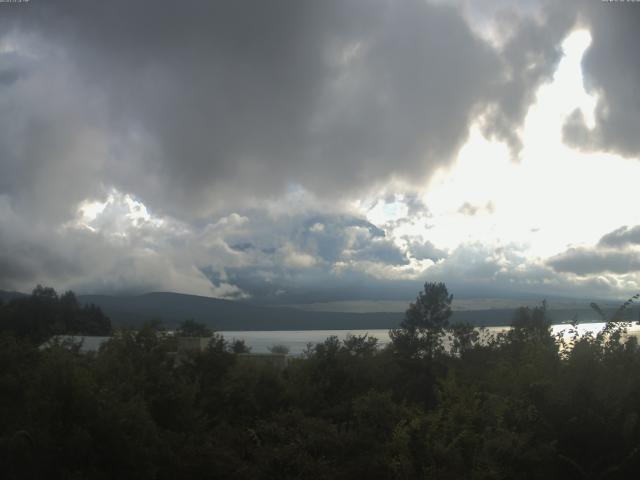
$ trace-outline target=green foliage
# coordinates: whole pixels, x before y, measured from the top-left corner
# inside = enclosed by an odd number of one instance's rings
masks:
[[[289,353],[290,349],[286,345],[276,344],[268,348],[269,351],[274,354],[279,354],[286,355]]]
[[[243,339],[233,339],[231,343],[229,345],[229,349],[232,353],[239,354],[246,353],[250,353],[250,347],[248,347]]]
[[[480,340],[480,332],[473,326],[467,323],[459,323],[450,327],[449,332],[451,336],[451,343],[450,352],[454,355],[464,355],[476,345],[477,345]]]
[[[176,331],[176,335],[183,337],[211,337],[213,334],[212,330],[205,325],[193,319],[188,319],[181,322],[181,323]]]
[[[394,347],[401,354],[410,357],[426,357],[431,358],[442,352],[442,338],[445,330],[449,325],[448,321],[452,314],[451,307],[453,296],[449,294],[444,283],[438,283],[426,282],[424,286],[424,290],[419,293],[415,303],[412,303],[406,313],[405,318],[401,323],[400,328],[391,330],[390,335]]]
[[[6,332],[21,338],[25,338],[35,343],[40,343],[55,335],[109,335],[112,330],[110,321],[96,305],[80,305],[74,293],[69,291],[59,297],[53,288],[38,285],[29,297],[13,299],[5,305],[0,306],[0,332]]]
[[[117,330],[97,353],[83,354],[74,342],[54,341],[39,349],[33,342],[65,316],[59,312],[83,310],[69,293],[58,297],[52,289],[38,288],[26,302],[0,305],[2,322],[19,310],[32,330],[0,333],[0,456],[3,478],[161,479],[192,478],[287,479],[303,478],[440,479],[534,479],[633,478],[640,467],[640,351],[636,338],[625,335],[628,324],[615,314],[598,335],[573,335],[563,342],[551,334],[546,305],[516,310],[512,329],[490,338],[467,325],[447,325],[451,298],[443,284],[427,284],[390,347],[381,349],[370,336],[329,337],[324,343],[309,346],[304,357],[292,357],[284,370],[254,362],[233,352],[247,346],[212,334],[208,349],[175,356],[175,339],[151,322],[138,330]]]

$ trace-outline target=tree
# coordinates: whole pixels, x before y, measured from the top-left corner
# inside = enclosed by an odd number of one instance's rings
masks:
[[[46,287],[38,284],[32,292],[32,298],[37,301],[58,301],[58,296],[55,290],[51,287]]]
[[[349,333],[343,342],[344,348],[350,355],[364,357],[371,356],[376,353],[378,345],[378,339],[367,334],[361,335],[354,335]]]
[[[551,345],[555,343],[554,339],[551,335],[551,330],[552,320],[548,317],[546,300],[540,305],[532,308],[526,307],[520,307],[515,311],[511,326],[513,327],[510,333],[512,340],[529,342],[538,341]]]
[[[288,354],[290,350],[288,346],[281,344],[276,344],[268,348],[268,350],[273,354],[282,354],[286,355]]]
[[[480,336],[479,331],[472,325],[468,323],[456,323],[449,328],[451,336],[451,353],[455,355],[462,355],[478,343]]]
[[[213,334],[212,330],[205,325],[193,319],[187,319],[182,322],[179,326],[177,330],[177,335],[183,337],[211,337]]]
[[[94,305],[81,305],[73,292],[69,291],[59,296],[53,288],[38,285],[29,296],[15,298],[2,308],[2,315],[0,315],[0,331],[9,332],[21,338],[27,338],[35,344],[39,344],[48,339],[53,335],[109,335],[111,331],[111,323],[108,317],[104,315],[100,308]]]
[[[453,296],[449,294],[445,283],[426,282],[424,286],[424,290],[419,293],[415,303],[411,303],[399,328],[390,330],[390,335],[393,345],[397,351],[413,357],[432,357],[438,352],[442,350],[442,335],[449,324],[448,320],[452,314],[451,307]]]
[[[233,339],[233,340],[229,346],[230,351],[235,354],[250,353],[251,349],[252,348],[248,347],[243,339]]]

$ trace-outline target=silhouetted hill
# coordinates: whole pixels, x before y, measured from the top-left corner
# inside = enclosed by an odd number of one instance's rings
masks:
[[[291,307],[265,306],[199,296],[165,292],[130,296],[82,295],[77,298],[83,303],[93,303],[100,307],[111,320],[114,326],[123,325],[136,326],[153,319],[159,319],[169,327],[173,327],[183,320],[192,318],[220,331],[239,330],[305,330],[328,329],[383,329],[396,327],[404,316],[404,312],[381,312],[367,313],[308,311]],[[514,309],[484,309],[478,310],[454,311],[451,322],[467,322],[479,326],[500,326],[509,325],[513,317]],[[564,309],[549,309],[549,315],[555,323],[567,322],[577,314],[580,322],[600,321],[596,314],[586,304],[584,308]],[[0,299],[6,301],[26,295],[18,292],[0,291]],[[614,311],[614,307],[603,305],[603,310],[610,313]],[[637,319],[638,315],[636,310],[632,318]]]
[[[78,297],[81,302],[96,304],[108,315],[114,325],[128,325],[135,326],[152,319],[159,319],[169,326],[174,326],[183,320],[191,318],[203,323],[217,330],[303,330],[326,329],[365,329],[388,328],[398,325],[404,314],[398,313],[372,313],[308,312],[293,308],[257,306],[251,304],[191,295],[159,292],[135,296],[115,296],[87,295]]]
[[[19,298],[29,296],[26,294],[14,291],[6,291],[0,290],[0,298],[3,302],[7,302],[15,298]]]
[[[308,311],[289,307],[261,306],[247,303],[190,295],[174,293],[159,292],[135,296],[115,296],[87,295],[78,297],[81,302],[97,304],[109,316],[114,325],[128,325],[135,326],[152,319],[159,319],[169,326],[173,326],[185,319],[192,318],[217,330],[305,330],[328,329],[382,329],[396,327],[404,316],[404,312],[389,312],[359,313]],[[509,325],[513,317],[514,309],[488,309],[482,310],[454,311],[451,322],[468,322],[474,325],[495,326]],[[600,321],[590,307],[579,309],[549,310],[549,316],[557,323],[566,322],[577,314],[581,322]]]

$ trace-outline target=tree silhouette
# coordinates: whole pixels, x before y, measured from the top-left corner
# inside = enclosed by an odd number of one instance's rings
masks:
[[[413,356],[423,356],[432,357],[442,349],[442,336],[449,324],[448,320],[452,315],[451,306],[453,295],[450,295],[444,283],[426,282],[424,286],[424,290],[419,293],[415,302],[411,303],[399,328],[390,330],[390,336],[394,346],[399,352]]]
[[[179,326],[177,330],[177,335],[184,337],[211,337],[213,334],[212,330],[205,325],[193,319],[185,319]]]

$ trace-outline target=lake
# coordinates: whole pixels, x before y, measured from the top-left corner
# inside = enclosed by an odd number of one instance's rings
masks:
[[[320,330],[298,331],[224,331],[218,332],[229,341],[236,339],[243,340],[253,353],[267,353],[269,347],[277,344],[287,346],[291,355],[300,355],[306,349],[307,343],[321,343],[330,336],[337,336],[340,340],[344,340],[348,334],[359,335],[367,334],[378,339],[378,344],[383,346],[390,342],[389,329],[374,329],[370,330]],[[583,334],[588,332],[597,333],[604,327],[605,323],[584,323],[578,325],[578,333]],[[486,327],[484,330],[487,335],[495,334],[506,331],[510,327]],[[571,328],[569,324],[557,324],[552,326],[553,334],[564,332]],[[640,336],[640,326],[633,324],[628,330],[629,335]]]
[[[268,353],[271,346],[278,345],[283,345],[289,348],[289,354],[296,356],[302,354],[309,343],[315,344],[324,342],[329,336],[336,336],[343,341],[349,334],[358,335],[367,335],[377,338],[380,346],[387,345],[390,341],[387,329],[359,330],[313,330],[291,331],[218,331],[228,342],[235,339],[243,340],[247,346],[251,348],[251,353]],[[65,338],[82,341],[81,350],[85,352],[98,350],[101,344],[111,337],[85,336],[61,336]],[[583,334],[589,332],[596,333],[604,327],[605,323],[584,323],[578,325],[578,333]],[[484,330],[486,336],[506,331],[510,327],[487,327]],[[557,324],[552,326],[553,334],[567,332],[571,326],[567,324]],[[633,324],[628,330],[628,335],[640,338],[640,326]]]

